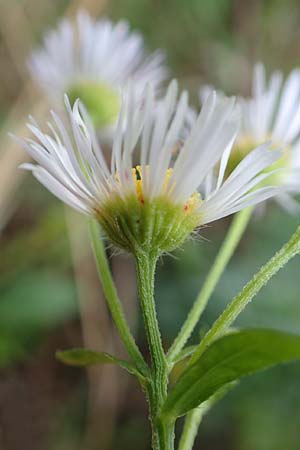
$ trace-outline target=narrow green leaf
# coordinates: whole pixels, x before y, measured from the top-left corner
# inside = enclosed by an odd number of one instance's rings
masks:
[[[80,348],[73,348],[73,349],[62,351],[56,351],[56,358],[65,364],[78,367],[84,367],[101,364],[115,364],[126,370],[130,373],[136,375],[139,379],[144,378],[138,370],[130,363],[126,361],[113,356],[108,353],[103,352],[99,352],[92,350]]]
[[[180,416],[197,407],[213,395],[226,384],[237,380],[244,376],[266,369],[277,364],[300,359],[300,336],[293,335],[272,330],[254,329],[228,334],[213,342],[196,362],[185,370],[169,394],[162,411],[162,415],[171,419]]]
[[[287,243],[270,259],[244,287],[240,293],[231,301],[223,312],[214,323],[210,329],[201,341],[197,349],[193,354],[188,365],[192,366],[201,356],[206,348],[217,338],[224,334],[234,322],[238,316],[251,301],[276,273],[288,263],[290,259],[300,254],[300,227],[298,227]]]
[[[199,346],[199,344],[197,345],[192,345],[187,347],[181,351],[173,362],[174,366],[173,364],[172,370],[170,374],[170,385],[175,384],[185,370],[187,369],[190,359]],[[232,327],[223,334],[225,335],[231,333],[232,333],[238,330],[237,328]]]
[[[177,363],[182,361],[193,355],[196,350],[198,349],[199,345],[200,344],[195,344],[197,345],[192,345],[188,346],[181,350],[179,354],[177,356],[173,361],[173,364],[177,364]],[[237,327],[230,327],[228,330],[224,331],[223,335],[235,332],[239,330]]]
[[[81,367],[84,367],[92,365],[99,364],[115,363],[114,357],[106,353],[96,351],[87,349],[79,348],[73,348],[73,349],[62,351],[57,351],[56,354],[57,359],[64,363],[64,364]]]

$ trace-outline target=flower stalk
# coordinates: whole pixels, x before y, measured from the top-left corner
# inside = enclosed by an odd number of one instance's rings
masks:
[[[177,337],[174,341],[168,353],[168,360],[171,364],[182,349],[186,343],[199,320],[208,303],[209,299],[228,264],[242,237],[251,217],[253,211],[253,207],[249,207],[237,213],[232,222],[225,238],[200,292],[197,297],[193,306]],[[192,450],[193,445],[204,413],[210,409],[209,401],[204,408],[198,408],[189,412],[186,417],[184,426],[179,446],[179,450]]]
[[[204,415],[210,407],[210,405],[206,405],[205,408],[198,408],[189,412],[186,417],[183,430],[180,441],[179,445],[178,450],[192,450],[198,431],[201,422]]]
[[[296,231],[285,245],[263,266],[245,286],[242,290],[231,302],[215,322],[202,340],[198,348],[193,355],[189,363],[190,366],[197,360],[199,359],[205,350],[212,342],[223,334],[234,322],[238,316],[243,310],[276,273],[282,268],[294,257],[300,253],[300,227],[298,227]]]
[[[90,236],[99,276],[110,311],[124,345],[129,355],[135,363],[137,368],[144,375],[148,375],[148,368],[141,353],[136,344],[128,325],[112,278],[104,248],[99,225],[96,221],[91,219],[89,222]]]
[[[195,301],[193,306],[178,335],[169,350],[168,355],[168,361],[171,365],[176,358],[190,337],[202,314],[205,309],[210,298],[217,284],[240,241],[250,219],[253,209],[252,207],[248,207],[237,214],[234,218],[231,224],[228,232],[224,240],[212,267],[211,268],[203,286]]]
[[[152,442],[153,450],[173,450],[174,446],[174,424],[164,423],[159,416],[161,408],[167,396],[168,378],[168,367],[165,353],[163,347],[157,317],[154,296],[154,281],[156,265],[158,257],[157,252],[138,250],[135,254],[137,270],[140,299],[140,303],[144,322],[151,360],[151,380],[147,389],[147,393],[150,410],[150,417],[152,429]]]

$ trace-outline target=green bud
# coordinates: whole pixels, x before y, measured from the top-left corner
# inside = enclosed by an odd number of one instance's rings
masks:
[[[106,126],[113,125],[118,115],[120,109],[121,101],[118,93],[106,84],[89,81],[80,81],[70,86],[67,93],[72,105],[78,97],[81,100],[87,109],[93,123],[96,128],[101,128]]]

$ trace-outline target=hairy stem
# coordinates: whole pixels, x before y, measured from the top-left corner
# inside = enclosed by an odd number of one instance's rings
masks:
[[[242,290],[231,302],[215,322],[211,328],[202,340],[200,344],[190,360],[189,365],[192,365],[195,361],[199,359],[207,347],[217,338],[227,331],[228,329],[247,305],[278,271],[289,262],[290,259],[300,253],[300,226],[298,228],[289,241],[273,256],[246,285]]]
[[[249,207],[236,214],[232,222],[215,260],[208,274],[204,284],[185,322],[182,327],[180,332],[169,351],[168,358],[170,362],[177,356],[189,338],[194,328],[198,322],[209,300],[211,295],[215,288],[227,265],[239,243],[252,214],[253,208]],[[179,446],[179,450],[192,450],[204,412],[204,408],[197,408],[189,413],[186,417],[184,427]]]
[[[150,407],[150,416],[152,428],[152,440],[153,450],[173,450],[174,446],[174,424],[165,423],[160,419],[159,414],[162,406],[167,396],[168,376],[168,369],[165,354],[163,349],[159,327],[157,319],[154,297],[154,281],[157,255],[142,251],[136,252],[136,259],[141,308],[145,326],[147,338],[151,359],[151,382],[148,388],[148,396]]]
[[[180,440],[178,450],[192,450],[198,431],[199,426],[204,416],[211,408],[211,407],[226,395],[229,390],[233,388],[237,384],[234,382],[226,385],[218,391],[210,398],[201,404],[199,407],[192,410],[187,414],[182,434]]]
[[[199,426],[202,420],[203,416],[206,411],[199,407],[199,408],[193,410],[188,413],[186,417],[183,430],[179,444],[178,450],[192,450],[198,431]]]
[[[148,373],[148,367],[143,358],[136,344],[133,336],[126,321],[122,306],[117,293],[112,277],[107,259],[99,225],[95,220],[91,219],[89,222],[91,241],[94,253],[99,276],[110,311],[124,345],[129,355],[135,363],[138,370],[146,376]]]
[[[211,295],[224,271],[237,246],[238,245],[251,216],[253,208],[252,207],[248,207],[237,214],[234,218],[224,241],[210,270],[203,286],[195,301],[193,306],[188,315],[177,337],[170,348],[168,354],[168,362],[171,363],[178,355],[190,337],[202,314],[209,300]]]

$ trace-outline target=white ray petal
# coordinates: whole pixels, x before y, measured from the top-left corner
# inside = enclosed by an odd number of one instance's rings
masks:
[[[92,210],[88,208],[85,203],[80,201],[77,196],[76,196],[68,190],[62,185],[45,170],[40,167],[36,167],[32,172],[36,179],[48,189],[48,190],[65,203],[74,208],[86,214],[90,214]]]

